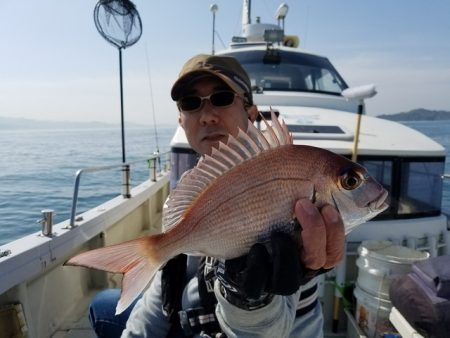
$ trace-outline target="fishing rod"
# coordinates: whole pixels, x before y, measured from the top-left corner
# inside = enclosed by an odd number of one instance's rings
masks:
[[[145,47],[146,59],[147,73],[149,86],[149,90],[151,105],[151,112],[153,121],[154,133],[155,137],[156,149],[155,155],[160,155],[157,127],[155,109],[153,95],[151,76],[150,67],[149,57],[147,43]],[[161,169],[161,160],[159,156],[157,158],[159,169]]]

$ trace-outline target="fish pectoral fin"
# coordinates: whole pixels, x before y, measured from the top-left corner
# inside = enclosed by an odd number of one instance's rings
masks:
[[[116,308],[116,315],[121,313],[139,296],[164,262],[152,255],[148,249],[149,241],[149,237],[100,248],[78,254],[67,261],[64,265],[82,266],[106,271],[114,273],[124,273],[122,284],[122,291],[120,299]]]

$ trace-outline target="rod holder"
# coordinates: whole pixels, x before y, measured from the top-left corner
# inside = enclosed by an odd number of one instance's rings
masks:
[[[42,211],[41,209],[42,216],[42,220],[41,218],[38,222],[42,224],[42,235],[47,236],[52,236],[53,230],[53,219],[55,215],[54,210],[50,209],[43,209]]]
[[[153,159],[150,159],[148,164],[149,166],[150,173],[150,177],[151,181],[156,182],[157,175],[156,164],[157,159],[155,158],[151,158]]]
[[[127,164],[123,164],[122,167],[121,172],[122,170],[122,196],[125,198],[129,198],[131,197],[130,190],[130,166]]]

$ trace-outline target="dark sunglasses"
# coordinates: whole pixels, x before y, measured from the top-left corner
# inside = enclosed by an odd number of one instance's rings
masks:
[[[240,95],[232,91],[218,91],[208,96],[200,97],[202,96],[192,95],[183,97],[177,102],[178,108],[182,111],[188,112],[193,111],[200,109],[203,104],[203,100],[209,100],[212,105],[216,107],[226,107],[231,105],[234,101],[235,97]]]

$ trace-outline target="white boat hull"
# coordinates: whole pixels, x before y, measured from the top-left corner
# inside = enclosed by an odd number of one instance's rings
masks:
[[[2,277],[0,281],[0,307],[18,303],[22,307],[26,325],[22,330],[27,332],[28,337],[33,338],[64,336],[71,330],[85,330],[89,327],[77,327],[77,322],[86,317],[86,310],[93,294],[100,289],[120,286],[120,276],[84,268],[63,266],[65,261],[78,252],[121,242],[160,231],[161,227],[162,208],[169,192],[169,177],[167,172],[155,182],[147,181],[133,189],[131,199],[125,199],[119,196],[77,217],[82,219],[75,228],[68,229],[69,220],[55,225],[52,237],[46,237],[36,233],[7,244],[2,250],[11,250],[11,255],[0,259],[0,269]],[[13,319],[16,314],[12,310],[8,315]]]

